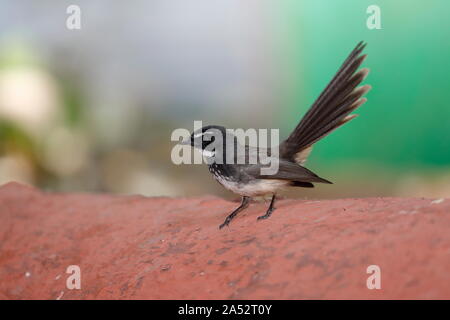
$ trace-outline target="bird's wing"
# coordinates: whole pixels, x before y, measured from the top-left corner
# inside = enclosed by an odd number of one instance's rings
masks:
[[[361,41],[350,54],[344,62],[336,74],[307,112],[295,129],[286,140],[280,144],[280,157],[303,164],[310,152],[313,144],[340,126],[357,116],[349,114],[360,106],[367,100],[361,97],[370,90],[371,86],[365,85],[357,88],[367,75],[369,70],[365,68],[356,72],[358,68],[364,60],[366,56],[361,54],[365,46]]]
[[[266,174],[262,173],[261,169],[269,167],[269,165],[263,165],[259,164],[255,165],[250,165],[245,168],[245,173],[256,179],[273,179],[294,181],[303,182],[331,183],[333,183],[329,181],[320,177],[308,169],[298,164],[283,160],[278,160],[278,158],[272,158],[271,161],[278,161],[278,171],[273,174]]]

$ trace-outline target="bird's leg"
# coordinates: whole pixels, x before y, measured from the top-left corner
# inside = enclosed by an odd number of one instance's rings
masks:
[[[268,209],[264,215],[258,217],[257,220],[260,220],[269,218],[274,210],[275,209],[274,206],[276,196],[275,193],[272,197],[270,204]]]
[[[224,222],[219,226],[219,229],[221,229],[225,226],[227,226],[236,215],[241,211],[247,207],[251,199],[250,197],[244,196],[242,197],[242,201],[239,207],[234,210],[230,215],[228,215]]]

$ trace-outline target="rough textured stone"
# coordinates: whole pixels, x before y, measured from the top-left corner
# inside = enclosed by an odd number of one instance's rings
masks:
[[[0,299],[272,299],[329,299],[344,298],[361,299],[450,298],[450,200],[384,198],[350,199],[323,201],[280,200],[271,219],[256,222],[256,217],[265,211],[266,204],[256,203],[237,217],[228,228],[218,231],[218,226],[229,212],[239,204],[212,197],[179,199],[80,194],[60,194],[44,193],[30,187],[11,183],[0,188]],[[77,264],[81,269],[81,290],[66,289],[66,267]],[[367,267],[374,264],[381,267],[381,290],[370,290],[366,288]]]

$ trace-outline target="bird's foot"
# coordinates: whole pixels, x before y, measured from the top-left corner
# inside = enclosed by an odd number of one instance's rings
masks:
[[[221,229],[226,226],[228,226],[231,220],[227,219],[219,226],[219,229]]]
[[[238,213],[239,212],[247,207],[249,203],[250,199],[249,197],[245,196],[243,198],[242,196],[242,201],[240,206],[234,210],[231,214],[227,216],[223,223],[219,226],[219,229],[221,229],[224,227],[229,225],[229,224]]]
[[[273,211],[273,208],[272,210],[268,210],[264,215],[258,217],[257,219],[258,221],[260,220],[264,220],[270,217]]]

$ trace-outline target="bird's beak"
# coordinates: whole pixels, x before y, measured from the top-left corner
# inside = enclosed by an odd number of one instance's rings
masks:
[[[189,145],[191,144],[190,137],[188,137],[184,139],[180,142],[177,144],[184,145]]]

